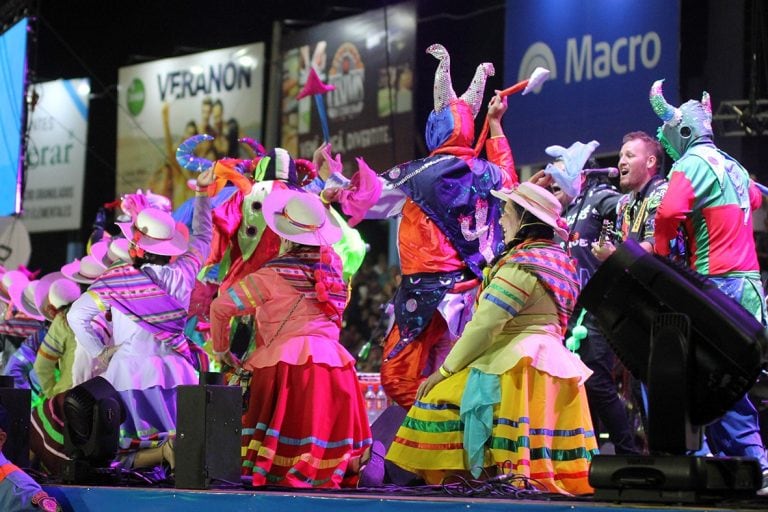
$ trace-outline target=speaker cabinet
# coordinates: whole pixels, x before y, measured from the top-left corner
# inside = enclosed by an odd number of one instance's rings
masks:
[[[241,451],[241,423],[242,405],[241,388],[237,386],[211,385],[204,384],[195,386],[187,385],[178,386],[177,413],[177,432],[175,450],[176,465],[175,470],[175,487],[182,489],[206,489],[212,486],[240,483]]]
[[[28,389],[0,388],[0,402],[7,411],[9,420],[9,430],[7,434],[8,440],[3,449],[4,455],[14,464],[23,468],[29,467],[29,450],[31,403],[31,391]]]
[[[704,457],[669,455],[655,456],[633,455],[598,455],[593,458],[589,473],[589,482],[595,489],[595,501],[693,503],[734,499],[751,499],[762,485],[762,473],[757,459],[745,457]]]

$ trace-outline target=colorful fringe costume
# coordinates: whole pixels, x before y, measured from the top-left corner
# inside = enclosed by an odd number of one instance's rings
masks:
[[[529,477],[551,492],[581,494],[593,492],[586,479],[590,462],[597,449],[583,383],[592,372],[562,345],[562,337],[578,291],[575,270],[569,257],[552,241],[537,240],[518,245],[492,268],[483,288],[475,314],[445,360],[445,367],[457,372],[439,383],[411,408],[387,455],[387,459],[408,470],[418,473],[430,483],[438,483],[446,474],[469,471],[477,477],[483,468],[497,468],[500,473],[515,473]]]
[[[355,360],[338,342],[342,315],[346,302],[346,287],[341,277],[341,262],[330,248],[301,246],[269,263],[222,292],[212,303],[211,326],[215,352],[225,352],[229,346],[230,319],[234,316],[254,315],[257,332],[256,345],[244,363],[245,369],[252,371],[248,407],[243,417],[242,450],[242,476],[244,482],[256,486],[273,484],[294,487],[336,488],[356,483],[356,475],[345,479],[350,458],[360,456],[372,442],[365,406],[354,368]]]
[[[184,321],[197,274],[208,254],[212,232],[209,199],[199,195],[195,200],[193,231],[188,250],[167,265],[145,264],[139,270],[127,265],[112,267],[93,283],[88,291],[72,304],[67,319],[79,343],[92,359],[97,358],[105,347],[102,332],[93,321],[107,313],[112,319],[114,344],[117,349],[102,376],[121,394],[126,411],[126,421],[121,425],[120,446],[131,455],[136,449],[156,447],[176,435],[176,386],[198,383],[197,371],[205,371],[205,354],[193,343],[189,343],[183,336]]]
[[[765,326],[768,320],[753,234],[752,212],[762,204],[762,196],[741,164],[715,146],[711,124],[712,114],[710,96],[704,91],[701,101],[689,100],[679,107],[670,106],[663,97],[662,81],[656,81],[650,91],[651,106],[664,123],[658,130],[658,138],[669,154],[675,161],[670,172],[668,190],[657,211],[656,252],[667,257],[675,248],[687,256],[686,263],[694,270],[710,278],[720,290],[738,302]],[[705,433],[709,447],[715,454],[755,457],[760,463],[764,475],[768,475],[768,460],[760,433],[758,412],[746,394],[718,420],[706,426]],[[685,250],[671,246],[680,227],[684,234]]]
[[[450,74],[450,58],[445,48],[436,43],[426,50],[440,61],[434,83],[434,109],[428,118],[425,136],[430,153],[428,157],[401,164],[381,174],[383,192],[376,206],[366,214],[366,218],[383,218],[401,215],[398,236],[398,247],[403,277],[394,299],[396,325],[385,340],[381,379],[388,396],[405,408],[411,407],[420,382],[440,364],[471,316],[473,302],[482,274],[482,269],[503,249],[503,238],[498,222],[501,213],[500,202],[490,194],[491,190],[509,187],[518,182],[511,151],[505,137],[488,138],[485,144],[488,160],[478,158],[474,148],[474,119],[480,110],[486,79],[495,73],[491,63],[480,64],[467,91],[458,98],[453,89]]]

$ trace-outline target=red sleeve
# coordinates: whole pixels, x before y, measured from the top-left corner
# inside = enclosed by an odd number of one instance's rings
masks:
[[[519,183],[519,179],[515,169],[513,156],[508,141],[505,137],[495,137],[486,139],[486,154],[489,161],[500,167],[503,173],[502,184],[503,188],[510,188]]]
[[[763,195],[752,180],[750,180],[749,185],[749,191],[750,205],[752,210],[756,210],[761,208],[763,200]]]
[[[668,187],[655,216],[655,238],[654,249],[656,253],[665,256],[670,254],[670,241],[676,237],[678,227],[692,210],[695,197],[691,182],[682,171],[673,171],[670,175]]]

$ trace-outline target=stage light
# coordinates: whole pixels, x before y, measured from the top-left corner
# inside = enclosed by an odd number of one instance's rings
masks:
[[[120,395],[108,381],[101,377],[97,377],[71,389],[64,397],[64,451],[72,460],[64,466],[63,479],[69,482],[79,482],[94,480],[93,473],[94,468],[108,467],[116,455],[119,445],[120,424],[125,420],[125,409]]]
[[[596,489],[596,498],[632,501],[697,501],[711,495],[753,494],[763,483],[759,465],[755,459],[686,457],[686,453],[700,448],[700,428],[720,417],[748,392],[767,365],[768,336],[765,329],[751,314],[702,276],[688,269],[676,266],[668,260],[648,254],[634,241],[628,239],[601,266],[582,291],[578,302],[593,314],[619,358],[634,376],[647,385],[649,397],[649,445],[653,457],[629,456],[599,456],[594,459],[590,472],[590,481]],[[740,478],[724,479],[719,469],[724,467]]]

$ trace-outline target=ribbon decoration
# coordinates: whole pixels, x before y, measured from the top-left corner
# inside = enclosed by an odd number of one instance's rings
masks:
[[[541,86],[548,78],[550,71],[541,67],[536,67],[529,78],[519,82],[497,93],[502,98],[522,91],[522,94],[525,95],[536,88],[537,92]],[[486,116],[482,130],[474,149],[475,155],[479,155],[487,138],[489,131],[489,124],[487,116]]]
[[[314,68],[310,67],[306,83],[300,92],[297,96],[297,101],[307,96],[314,96],[317,109],[323,134],[324,142],[330,142],[330,136],[323,95],[328,91],[335,90],[335,86],[326,84],[321,81]]]

